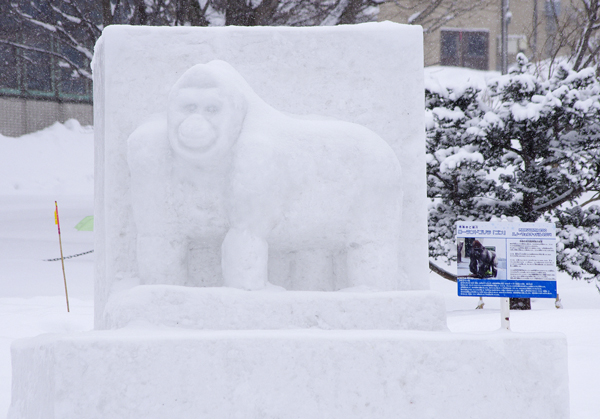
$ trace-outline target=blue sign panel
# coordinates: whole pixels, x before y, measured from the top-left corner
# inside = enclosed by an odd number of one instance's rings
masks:
[[[527,281],[505,280],[473,279],[471,278],[458,278],[458,296],[489,297],[531,298],[556,298],[557,290],[556,285],[556,281]]]
[[[457,258],[458,296],[478,296],[524,298],[556,298],[556,262],[555,225],[551,223],[472,222],[458,222],[456,226],[457,230]]]

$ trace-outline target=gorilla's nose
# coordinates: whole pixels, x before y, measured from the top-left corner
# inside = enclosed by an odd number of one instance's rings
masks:
[[[179,126],[178,133],[179,140],[182,145],[188,148],[195,149],[206,149],[212,146],[216,142],[218,134],[212,124],[203,117],[201,116],[190,116]]]

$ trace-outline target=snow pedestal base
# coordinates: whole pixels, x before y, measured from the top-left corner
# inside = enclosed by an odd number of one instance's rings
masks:
[[[473,335],[448,333],[445,323],[444,303],[440,296],[428,291],[394,292],[253,292],[222,288],[192,288],[176,286],[155,285],[137,287],[114,294],[106,306],[103,323],[114,329],[67,335],[47,335],[16,341],[12,346],[13,388],[9,419],[92,419],[96,418],[143,419],[199,418],[292,419],[480,418],[488,419],[513,417],[565,419],[569,417],[566,341],[562,336],[545,334],[524,335],[504,332]]]
[[[545,418],[569,418],[566,341],[558,335],[501,333],[470,335],[444,332],[337,330],[239,330],[223,331],[160,329],[124,329],[67,335],[47,335],[16,341],[12,347],[13,377],[13,397],[8,419],[179,418],[301,418],[305,419],[398,418]]]
[[[175,327],[190,329],[237,330],[301,329],[308,328],[349,330],[354,329],[370,330],[375,329],[435,331],[447,331],[445,304],[440,294],[428,291],[361,292],[345,291],[333,292],[299,291],[247,291],[225,287],[202,288],[162,285],[143,285],[117,293],[110,298],[104,310],[103,323],[107,329],[117,329],[133,324]]]

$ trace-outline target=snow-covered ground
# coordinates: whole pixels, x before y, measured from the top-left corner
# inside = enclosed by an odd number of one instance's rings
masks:
[[[10,402],[11,386],[11,372],[10,345],[14,339],[52,332],[64,332],[90,330],[93,326],[93,253],[65,261],[71,312],[67,314],[61,263],[43,261],[60,256],[57,229],[54,220],[54,201],[58,201],[61,224],[63,247],[65,256],[93,249],[93,232],[79,232],[73,227],[85,216],[93,214],[93,134],[91,128],[83,128],[75,120],[63,124],[56,124],[44,130],[18,138],[0,137],[0,419],[5,417]]]
[[[500,73],[495,71],[485,71],[468,69],[459,67],[435,66],[425,67],[425,82],[427,87],[434,90],[436,85],[446,88],[450,88],[454,90],[460,89],[464,89],[465,86],[470,85],[483,90],[486,86],[488,81],[500,76]]]
[[[63,248],[65,257],[93,249],[93,232],[79,232],[74,227],[81,219],[93,213],[93,140],[91,130],[72,121],[63,125],[57,124],[40,132],[15,139],[0,136],[0,415],[2,419],[8,410],[11,388],[10,345],[15,339],[46,333],[83,331],[92,329],[93,295],[93,253],[65,260],[65,264],[71,312],[67,314],[61,263],[43,261],[59,256],[58,237],[54,219],[54,200],[58,201],[61,224]],[[511,324],[514,332],[555,331],[564,333],[568,338],[571,405],[571,418],[576,419],[595,419],[600,417],[600,370],[600,295],[593,285],[560,275],[558,287],[564,309],[556,310],[553,300],[533,300],[533,310],[525,312],[512,312]],[[499,328],[499,301],[486,298],[484,310],[475,310],[477,298],[457,298],[455,284],[430,274],[431,288],[445,295],[449,326],[452,331],[476,333]]]

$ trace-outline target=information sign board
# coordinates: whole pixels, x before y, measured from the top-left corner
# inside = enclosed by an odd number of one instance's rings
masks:
[[[555,225],[551,223],[474,222],[457,222],[456,229],[458,260],[457,271],[459,296],[503,297],[518,298],[556,298],[556,240]]]

